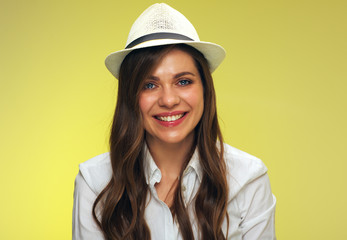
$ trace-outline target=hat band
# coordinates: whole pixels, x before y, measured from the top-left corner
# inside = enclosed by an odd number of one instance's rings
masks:
[[[179,34],[175,33],[165,32],[160,32],[158,33],[154,33],[146,35],[143,36],[136,39],[130,43],[124,48],[127,49],[128,49],[133,47],[141,43],[152,40],[164,39],[168,39],[183,40],[194,41],[194,40],[184,35]]]

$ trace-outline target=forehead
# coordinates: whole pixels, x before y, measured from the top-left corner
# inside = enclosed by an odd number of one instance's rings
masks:
[[[170,51],[165,55],[163,57],[156,67],[153,70],[151,75],[153,76],[170,75],[176,74],[180,72],[190,72],[194,74],[198,74],[198,71],[194,60],[192,56],[188,53],[179,49],[174,49]]]

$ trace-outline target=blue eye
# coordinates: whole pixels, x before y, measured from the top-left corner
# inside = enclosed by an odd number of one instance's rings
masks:
[[[182,86],[190,84],[192,82],[189,80],[181,80],[177,83]]]
[[[152,83],[146,83],[144,87],[144,89],[151,89],[155,88],[155,85]]]

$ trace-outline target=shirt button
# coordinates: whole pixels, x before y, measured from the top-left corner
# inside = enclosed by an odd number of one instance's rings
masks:
[[[183,184],[182,189],[182,191],[186,191],[186,188]]]

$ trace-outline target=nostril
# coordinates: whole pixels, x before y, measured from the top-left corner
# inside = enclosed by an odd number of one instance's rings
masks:
[[[169,108],[173,106],[175,106],[180,103],[180,97],[177,95],[170,94],[166,94],[164,95],[160,98],[158,102],[159,102],[159,105],[165,107],[169,107]]]

